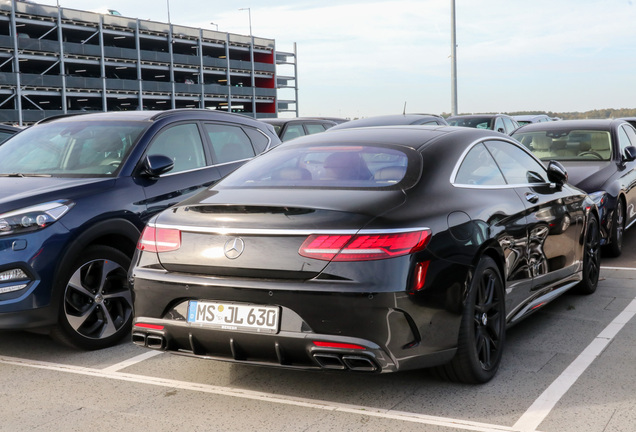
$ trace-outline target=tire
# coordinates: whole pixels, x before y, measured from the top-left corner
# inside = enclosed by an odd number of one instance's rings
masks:
[[[126,254],[114,248],[105,246],[91,246],[84,251],[81,256],[63,277],[63,287],[57,326],[51,331],[51,335],[57,340],[70,346],[87,350],[101,349],[114,345],[130,332],[132,323],[133,307],[131,290],[127,281],[127,273],[131,260]]]
[[[444,366],[446,375],[452,380],[472,384],[485,383],[492,379],[498,370],[501,360],[505,343],[505,303],[503,282],[498,268],[494,260],[488,257],[483,257],[477,265],[465,303],[458,339],[458,346],[456,355],[450,363]]]
[[[617,205],[612,218],[612,225],[610,233],[610,241],[604,251],[608,257],[616,257],[620,256],[622,252],[625,217],[625,211],[622,199],[618,198]]]
[[[600,248],[600,239],[599,222],[595,215],[590,214],[587,221],[586,232],[583,251],[583,261],[582,280],[576,287],[576,291],[581,294],[591,294],[595,292],[598,284],[600,273],[600,263],[601,259]]]

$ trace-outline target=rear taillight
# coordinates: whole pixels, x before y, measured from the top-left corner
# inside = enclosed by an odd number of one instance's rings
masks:
[[[401,233],[382,233],[347,235],[311,235],[304,241],[299,250],[300,255],[310,258],[328,261],[362,261],[384,259],[410,254],[424,249],[430,240],[431,234],[430,230],[417,231]]]
[[[176,229],[157,228],[150,226],[146,226],[143,231],[137,245],[138,250],[152,252],[166,252],[178,250],[181,245],[181,232]]]

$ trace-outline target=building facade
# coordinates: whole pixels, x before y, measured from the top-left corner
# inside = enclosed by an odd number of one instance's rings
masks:
[[[138,19],[10,0],[1,0],[0,5],[0,123],[30,124],[51,115],[91,111],[136,110],[160,110],[174,108],[205,108],[238,112],[259,118],[277,117],[279,112],[290,111],[297,113],[296,52],[276,52],[274,40]],[[277,94],[279,88],[296,90],[279,102]],[[291,73],[277,75],[277,64],[287,68]]]

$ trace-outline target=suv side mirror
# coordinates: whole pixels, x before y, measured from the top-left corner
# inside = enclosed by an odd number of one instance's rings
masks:
[[[629,162],[630,161],[636,160],[636,147],[634,146],[629,146],[624,149],[624,153],[623,158],[624,160]]]
[[[549,181],[561,186],[568,182],[568,176],[567,172],[565,168],[562,164],[557,161],[551,160],[548,165],[547,172]]]
[[[151,178],[155,178],[173,169],[174,163],[172,159],[164,155],[147,155],[144,161],[142,173],[147,176]]]

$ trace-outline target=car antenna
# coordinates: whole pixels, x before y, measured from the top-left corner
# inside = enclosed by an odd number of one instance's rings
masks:
[[[406,106],[407,102],[406,101],[404,102],[403,115],[405,115],[406,111]]]

